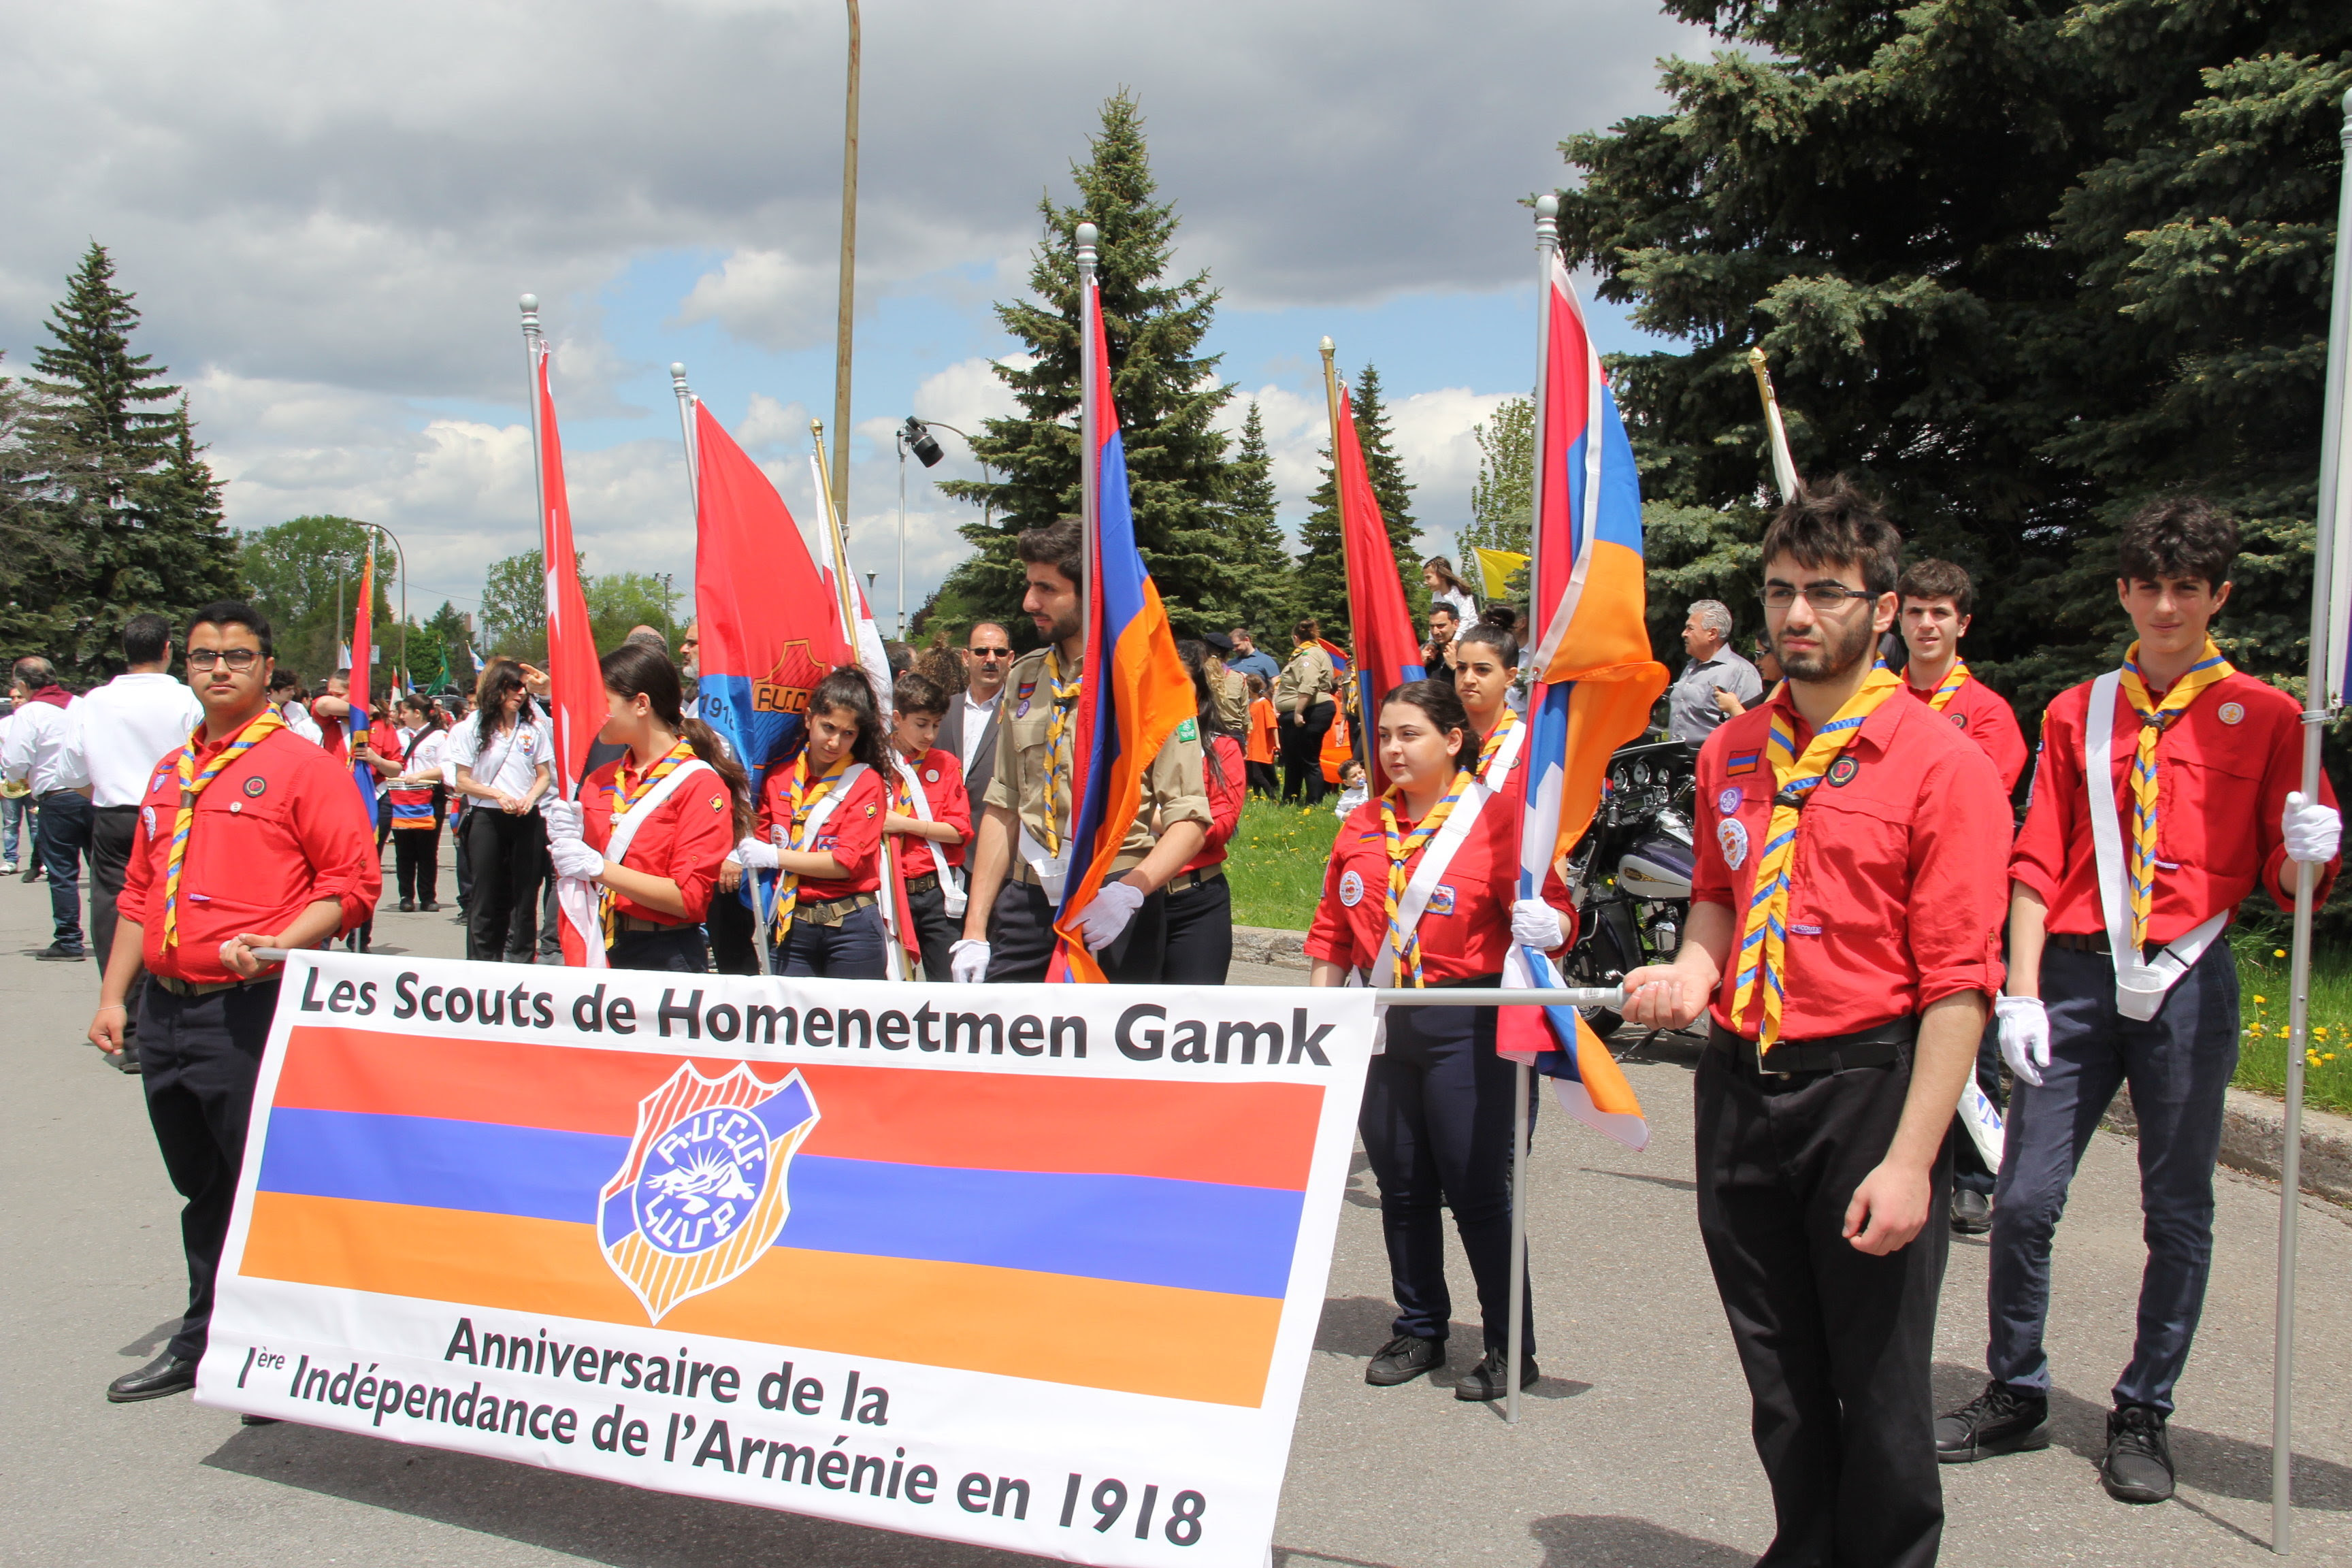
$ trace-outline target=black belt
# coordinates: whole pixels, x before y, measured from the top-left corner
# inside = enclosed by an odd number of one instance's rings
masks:
[[[168,992],[184,998],[194,999],[279,979],[278,974],[248,980],[237,980],[211,983],[197,983],[152,971],[146,971],[147,978]]]
[[[1192,871],[1181,872],[1167,884],[1164,890],[1171,894],[1192,889],[1223,879],[1224,874],[1221,864]]]
[[[1916,1038],[1917,1019],[1906,1015],[1849,1033],[1803,1041],[1780,1040],[1759,1058],[1755,1043],[1734,1034],[1709,1019],[1709,1046],[1728,1051],[1737,1065],[1748,1071],[1780,1076],[1802,1073],[1832,1073],[1848,1069],[1885,1066],[1898,1060],[1903,1047]]]
[[[614,928],[617,932],[646,933],[670,931],[688,929],[684,923],[670,923],[642,917],[620,913],[614,915]]]
[[[2111,956],[2111,945],[2107,933],[2102,931],[2087,934],[2050,932],[2046,937],[2052,945],[2071,951],[2090,952]]]
[[[940,875],[935,871],[923,874],[908,879],[906,883],[906,890],[910,895],[930,892],[939,886]]]
[[[141,808],[138,803],[94,806],[94,811],[100,814],[136,814]]]

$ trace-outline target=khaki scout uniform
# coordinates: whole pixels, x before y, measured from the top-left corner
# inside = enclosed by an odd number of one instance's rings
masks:
[[[1223,731],[1238,738],[1246,734],[1249,700],[1245,679],[1213,658],[1207,667],[1212,695],[1219,726]]]
[[[1283,670],[1274,691],[1275,708],[1279,714],[1302,714],[1338,688],[1338,679],[1329,657],[1318,644],[1310,642],[1298,646]]]
[[[1055,715],[1052,684],[1046,674],[1046,650],[1039,648],[1014,661],[1000,704],[995,768],[984,804],[1013,811],[1019,826],[1011,871],[989,919],[990,981],[1039,979],[1053,944],[1051,922],[1062,889],[1047,886],[1068,862],[1070,799],[1066,796],[1048,824],[1049,733]],[[1156,845],[1155,815],[1161,827],[1189,820],[1207,827],[1213,818],[1203,780],[1203,751],[1195,722],[1187,720],[1160,749],[1144,772],[1137,812],[1104,878],[1108,881],[1140,865]],[[1154,982],[1164,942],[1164,891],[1151,893],[1120,938],[1097,955],[1116,982]]]

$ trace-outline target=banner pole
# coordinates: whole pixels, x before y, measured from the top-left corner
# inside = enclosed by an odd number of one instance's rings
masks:
[[[675,361],[669,367],[680,417],[688,491],[690,513],[698,527],[698,457],[693,411],[696,400],[688,386],[686,365]]]
[[[2300,787],[2306,801],[2318,799],[2323,728],[2331,717],[2331,689],[2340,674],[2329,668],[2335,557],[2344,520],[2337,492],[2343,471],[2348,339],[2352,332],[2352,92],[2346,93],[2339,142],[2345,166],[2339,176],[2339,205],[2324,398],[2322,447],[2315,528],[2313,598]],[[2292,1392],[2300,1184],[2300,1142],[2308,1035],[2309,977],[2317,866],[2298,861],[2296,868],[2292,945],[2275,1328],[2272,1463],[2273,1551],[2283,1557],[2292,1552]]]

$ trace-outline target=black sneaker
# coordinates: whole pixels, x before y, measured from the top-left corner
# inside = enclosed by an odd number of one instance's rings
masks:
[[[79,947],[68,947],[60,942],[54,942],[36,954],[37,959],[46,962],[84,962],[88,958],[86,950]]]
[[[2099,1467],[2102,1482],[2111,1498],[2129,1503],[2157,1503],[2173,1496],[2175,1481],[2165,1415],[2150,1406],[2126,1404],[2110,1413],[2107,1421],[2107,1448]]]
[[[1369,1363],[1364,1378],[1370,1385],[1384,1387],[1399,1385],[1444,1363],[1444,1341],[1402,1333],[1387,1343]]]
[[[1990,1201],[1986,1195],[1974,1190],[1956,1187],[1953,1191],[1950,1205],[1950,1225],[1953,1234],[1966,1236],[1984,1235],[1991,1228],[1991,1213]]]
[[[1489,1349],[1482,1359],[1454,1389],[1456,1400],[1483,1402],[1505,1399],[1509,1392],[1504,1369],[1507,1352],[1503,1348]],[[1540,1373],[1532,1355],[1523,1354],[1520,1366],[1519,1388],[1524,1390],[1535,1384]]]
[[[1969,1463],[1993,1455],[2045,1448],[2049,1443],[2046,1397],[2021,1394],[1997,1379],[1989,1383],[1984,1392],[1960,1409],[1939,1417],[1934,1426],[1938,1461],[1947,1464]]]
[[[416,905],[413,898],[404,898],[399,900],[398,909],[401,912],[415,912]]]
[[[436,900],[428,899],[422,902],[420,907],[424,912],[438,912],[441,907]]]

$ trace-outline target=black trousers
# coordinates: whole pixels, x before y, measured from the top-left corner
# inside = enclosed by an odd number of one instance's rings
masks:
[[[1269,762],[1247,762],[1245,765],[1245,773],[1250,793],[1270,798],[1276,798],[1279,793],[1279,782],[1275,763]]]
[[[402,828],[393,831],[397,891],[403,900],[413,900],[421,904],[437,901],[437,859],[440,833],[437,822],[432,828]]]
[[[1697,1199],[1702,1237],[1751,1394],[1751,1434],[1773,1495],[1778,1533],[1759,1568],[1869,1564],[1881,1568],[1929,1568],[1937,1557],[1943,1518],[1930,1377],[1936,1306],[1948,1248],[1949,1141],[1935,1169],[1927,1226],[1909,1246],[1882,1258],[1857,1251],[1841,1233],[1853,1192],[1890,1147],[1911,1081],[1909,1047],[1895,1064],[1830,1073],[1760,1076],[1725,1049],[1709,1047],[1696,1072]]]
[[[704,933],[699,926],[687,925],[658,931],[619,931],[607,950],[608,963],[614,969],[703,973],[709,970],[709,953]]]
[[[1198,886],[1166,893],[1166,947],[1160,980],[1167,984],[1225,984],[1233,953],[1232,897],[1229,881],[1221,874]]]
[[[1008,880],[1001,889],[987,922],[991,952],[986,980],[990,983],[1029,983],[1044,981],[1057,938],[1052,928],[1055,908],[1040,887]],[[1153,984],[1161,983],[1166,944],[1166,895],[1164,890],[1149,894],[1118,939],[1094,955],[1112,984]]]
[[[1315,703],[1298,722],[1282,721],[1277,725],[1285,769],[1282,800],[1286,804],[1301,800],[1308,805],[1319,804],[1328,793],[1321,769],[1320,752],[1338,710],[1328,700]]]
[[[1498,1350],[1507,1346],[1514,1068],[1495,1050],[1496,1016],[1493,1008],[1418,1006],[1389,1009],[1384,1051],[1370,1058],[1358,1127],[1379,1187],[1383,1232],[1398,1309],[1394,1332],[1442,1340],[1448,1337],[1452,1307],[1444,1273],[1444,1212],[1450,1207],[1480,1299],[1485,1349]],[[1536,1348],[1530,1290],[1524,1295],[1523,1349],[1531,1355]]]
[[[104,966],[111,954],[118,920],[118,900],[127,874],[128,860],[135,844],[140,821],[138,805],[94,808],[88,855],[91,888],[90,935],[102,982]],[[133,980],[126,999],[126,1016],[134,1022],[138,1017],[148,978],[142,970]]]
[[[470,845],[470,826],[476,813],[469,807],[456,817],[456,826],[452,831],[453,861],[460,913],[471,914],[473,880]]]
[[[49,885],[55,944],[76,952],[85,950],[84,934],[80,918],[79,867],[89,845],[92,807],[89,798],[73,790],[57,790],[39,796],[35,838],[36,850]]]
[[[488,808],[468,810],[467,827],[475,882],[468,922],[467,959],[488,962],[531,962],[538,921],[538,892],[546,868],[544,826],[537,811],[518,815]]]
[[[195,1359],[206,1346],[215,1285],[241,1166],[257,1070],[281,983],[271,979],[196,997],[184,997],[158,984],[147,987],[138,1032],[144,1097],[150,1119],[170,1180],[184,1200],[181,1229],[189,1280],[188,1310],[168,1347],[172,1354]]]
[[[924,889],[908,889],[908,904],[920,952],[926,981],[948,981],[950,976],[950,965],[952,945],[961,935],[961,921],[947,913],[944,890],[935,873],[933,881]]]
[[[754,916],[740,893],[714,889],[704,921],[713,966],[719,973],[754,975],[760,972],[754,942]]]

